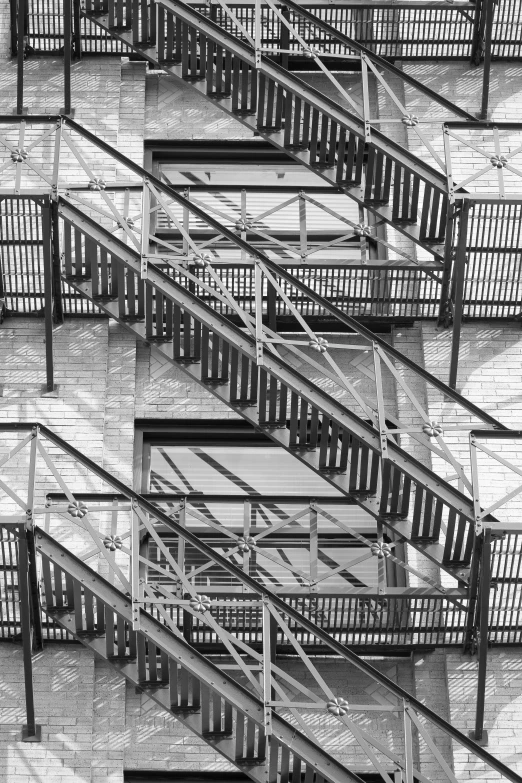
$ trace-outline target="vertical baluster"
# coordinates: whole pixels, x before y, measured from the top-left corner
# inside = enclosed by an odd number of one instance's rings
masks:
[[[327,162],[328,129],[329,125],[329,120],[328,116],[323,114],[321,118],[321,128],[319,138],[318,140],[319,144],[319,161],[318,161],[321,166],[325,166]]]
[[[310,139],[310,165],[316,165],[317,161],[318,143],[319,123],[320,115],[318,109],[313,108],[312,111],[311,130]]]
[[[109,658],[114,657],[114,612],[107,606],[105,606],[105,623],[106,629],[105,633],[106,641],[106,653]]]

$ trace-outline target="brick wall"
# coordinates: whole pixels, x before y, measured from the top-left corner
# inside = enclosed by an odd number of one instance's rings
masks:
[[[72,319],[55,329],[56,394],[42,395],[41,387],[45,380],[43,321],[11,318],[0,327],[0,362],[4,397],[0,397],[0,421],[41,420],[121,479],[131,482],[134,418],[236,418],[236,414],[176,370],[164,364],[150,346],[138,344],[120,327],[103,320]],[[45,729],[42,745],[22,745],[18,740],[23,714],[22,663],[20,647],[0,643],[3,672],[0,713],[0,756],[6,760],[0,774],[7,783],[24,783],[38,779],[121,783],[123,768],[222,769],[225,762],[173,719],[160,713],[145,694],[135,693],[102,661],[94,661],[89,652],[77,646],[50,646],[34,660],[38,719]],[[190,87],[146,70],[142,63],[91,58],[73,64],[72,77],[76,120],[141,163],[143,139],[251,138],[251,132],[197,95]],[[463,329],[459,386],[466,395],[511,426],[521,428],[522,409],[519,326],[466,324]],[[465,732],[473,726],[477,660],[450,651],[415,655],[412,669],[401,663],[392,676]],[[518,650],[494,649],[489,652],[486,719],[491,750],[509,764],[522,769],[517,739],[522,683]],[[432,87],[474,112],[479,107],[481,70],[462,65],[416,64],[403,66]],[[54,113],[63,105],[62,63],[59,58],[27,60],[25,102],[31,112]],[[394,344],[439,376],[446,377],[449,360],[450,333],[425,324],[394,333]],[[522,89],[519,65],[494,63],[491,105],[495,119],[518,120]],[[8,60],[8,3],[0,4],[0,109],[7,114],[14,108],[16,64]],[[362,391],[368,386],[370,368],[365,353],[339,353],[341,364]],[[466,769],[467,759],[435,732],[436,743],[450,762],[453,757],[459,779],[475,779],[482,774]],[[402,416],[411,414],[407,398],[387,379],[387,403]],[[354,674],[325,662],[324,673],[338,687]],[[440,401],[417,383],[413,390],[428,403],[434,420],[440,412]],[[407,87],[403,96],[409,109],[420,113],[429,108]],[[421,152],[413,134],[396,125],[395,139]],[[424,774],[433,773],[433,757],[421,743],[418,749]],[[355,754],[336,736],[331,749],[351,763]],[[378,92],[381,119],[391,110],[383,90]],[[415,445],[416,457],[429,464],[427,450]],[[440,150],[440,125],[428,133]],[[311,372],[310,378],[330,389],[330,382]],[[514,505],[513,518],[519,518],[520,505]],[[395,665],[383,661],[385,671]],[[323,90],[329,86],[314,79]]]

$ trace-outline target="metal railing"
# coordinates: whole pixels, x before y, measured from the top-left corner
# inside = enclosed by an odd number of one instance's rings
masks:
[[[403,2],[352,5],[348,2],[340,6],[316,5],[309,3],[304,6],[343,34],[355,39],[379,56],[406,60],[429,59],[467,60],[471,59],[476,4],[468,1],[455,4],[413,3]],[[59,54],[63,48],[63,0],[31,0],[28,11],[28,47],[37,54]],[[521,58],[522,12],[517,0],[508,0],[497,7],[493,31],[493,56],[497,59]],[[78,38],[81,50],[75,54],[115,54],[125,50],[123,46],[91,23],[81,20]],[[267,9],[263,23],[264,39],[267,44],[281,39],[281,24],[275,15]],[[243,25],[249,30],[251,4],[232,3],[234,10]],[[307,41],[312,47],[321,42],[320,36],[308,36]],[[211,14],[207,6],[195,3],[195,7],[202,13]],[[218,6],[216,15],[225,17],[223,10]]]

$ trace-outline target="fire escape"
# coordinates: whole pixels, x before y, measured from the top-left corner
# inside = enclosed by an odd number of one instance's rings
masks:
[[[48,390],[53,388],[53,324],[73,312],[104,314],[149,344],[160,361],[176,366],[330,485],[345,503],[355,504],[376,521],[376,539],[365,538],[338,515],[327,498],[309,498],[290,514],[286,498],[244,502],[242,529],[223,527],[208,511],[209,497],[174,496],[164,499],[137,493],[36,421],[1,426],[7,448],[1,459],[3,570],[19,574],[20,605],[8,622],[24,639],[28,742],[39,737],[31,690],[31,656],[53,634],[72,634],[254,780],[273,783],[362,781],[325,750],[307,716],[319,709],[350,731],[374,770],[387,783],[429,780],[415,765],[414,744],[421,740],[448,781],[460,779],[439,750],[433,732],[440,731],[491,773],[519,783],[522,778],[485,750],[484,697],[488,644],[519,641],[520,628],[505,607],[520,598],[516,580],[510,585],[506,554],[520,530],[502,515],[514,492],[486,504],[480,496],[484,456],[519,474],[501,450],[521,437],[456,391],[462,317],[519,316],[521,297],[517,287],[473,288],[478,269],[516,252],[520,222],[520,126],[487,121],[490,57],[521,57],[516,3],[504,18],[493,2],[437,4],[437,34],[430,9],[407,4],[308,9],[290,0],[244,4],[89,0],[56,8],[56,35],[39,30],[39,6],[19,0],[12,12],[12,47],[19,66],[17,114],[1,117],[3,254],[3,311],[39,312],[45,319]],[[325,182],[322,188],[298,191],[271,208],[271,214],[293,207],[296,239],[284,241],[266,231],[267,212],[253,216],[246,189],[239,214],[221,211],[127,158],[71,118],[70,66],[87,48],[137,55],[187,85]],[[374,645],[458,645],[479,656],[476,727],[469,738],[355,654],[369,633]],[[387,695],[377,708],[402,720],[403,742],[399,750],[372,737],[352,716],[369,705],[353,705],[324,681],[314,655],[336,655],[370,677]],[[369,327],[377,306],[382,318],[433,317],[454,331],[447,384],[426,371]],[[481,120],[429,88],[395,64],[398,59],[441,55],[483,60],[484,80]],[[53,47],[64,53],[64,112],[53,117],[23,114],[24,58]],[[322,523],[362,545],[362,558],[378,560],[378,586],[329,588],[329,578],[355,565],[340,563],[326,574],[319,566]],[[252,565],[275,556],[262,547],[270,535],[296,524],[301,526],[309,558],[301,568],[278,562],[298,577],[297,586],[285,591]],[[311,273],[315,255],[349,244],[360,252],[361,262],[335,279]],[[311,239],[309,216],[315,208],[344,225],[337,239],[318,247]],[[30,239],[39,247],[38,271],[23,289],[18,272],[29,257],[9,249]],[[277,659],[282,651],[295,657],[313,679],[313,689],[292,676]],[[437,120],[421,117],[406,106],[404,89],[437,107]],[[344,358],[353,350],[365,355],[365,384],[355,383]],[[412,578],[415,587],[387,587],[388,564]],[[375,90],[385,96],[395,115],[375,117]],[[307,83],[304,72],[322,73],[328,94]],[[352,310],[364,285],[370,291],[368,312]],[[197,572],[186,567],[187,546],[201,553]],[[352,213],[330,205],[331,193],[352,205]],[[71,532],[66,547],[52,532],[64,524]],[[276,512],[277,522],[264,528],[258,511]],[[220,543],[213,546],[194,529],[218,532]],[[97,492],[84,492],[85,474],[96,479]],[[399,128],[411,144],[403,145],[388,128]],[[509,594],[491,589],[492,581],[507,583]],[[389,394],[392,386],[404,403],[399,410]],[[331,338],[320,330],[321,319],[333,326]],[[226,664],[204,653],[218,649]],[[358,77],[348,88],[343,73]],[[471,168],[460,165],[462,149]]]

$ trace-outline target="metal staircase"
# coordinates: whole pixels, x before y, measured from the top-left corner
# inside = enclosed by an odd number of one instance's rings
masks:
[[[86,18],[131,47],[136,52],[172,76],[185,82],[206,98],[354,200],[363,208],[419,246],[440,263],[443,259],[449,219],[453,213],[446,171],[432,165],[382,133],[370,120],[366,78],[363,116],[342,106],[352,99],[342,90],[338,101],[327,96],[283,67],[256,47],[246,28],[223,2],[222,26],[180,0],[152,3],[140,6],[118,0],[88,0],[81,12]],[[323,36],[328,33],[349,54],[354,43],[317,19]],[[468,113],[430,92],[429,99],[436,100],[460,118],[475,119]],[[372,75],[383,62],[362,47]],[[309,57],[317,60],[317,50],[310,46],[296,33]],[[403,106],[403,121],[416,127],[419,118],[409,119]]]
[[[519,783],[522,778],[397,684],[320,628],[312,618],[312,608],[301,612],[213,548],[178,515],[167,514],[40,424],[3,424],[4,441],[11,447],[1,460],[2,484],[9,496],[3,503],[0,529],[15,543],[20,584],[20,609],[24,641],[26,688],[31,695],[31,635],[27,626],[31,616],[36,623],[40,615],[38,592],[35,588],[39,568],[43,611],[62,629],[106,661],[132,683],[255,781],[283,783],[299,779],[340,783],[362,779],[324,749],[324,742],[316,734],[317,716],[327,715],[329,732],[342,731],[355,740],[371,768],[386,783],[407,783],[444,779],[455,783],[472,762],[475,770]],[[354,667],[359,680],[367,678],[381,689],[376,703],[354,693],[347,699],[322,676],[319,663],[303,651],[303,634],[311,634],[327,653],[337,656],[339,666]],[[198,592],[198,578],[180,556],[179,542],[195,546],[218,569],[236,580],[242,590],[233,595],[216,592],[217,570],[212,571],[205,595]],[[228,655],[213,658],[201,654],[187,629],[190,623],[199,623],[213,639],[225,646]],[[303,666],[309,675],[305,683],[277,659],[277,641],[282,637],[292,644],[296,667]],[[100,497],[87,505],[78,499],[82,486],[96,480]],[[445,758],[436,745],[440,734],[454,741],[455,761]],[[386,716],[388,738],[374,737],[375,711]],[[262,616],[262,629],[253,639],[244,620],[254,613]],[[429,777],[420,769],[414,748],[415,735],[425,744],[421,760],[429,766]],[[49,490],[58,484],[65,493],[65,501],[49,502]],[[161,551],[161,559],[152,556],[145,542],[152,540]],[[109,491],[122,500],[106,505]],[[26,480],[29,488],[27,504],[22,498]],[[23,451],[31,453],[21,470]]]

